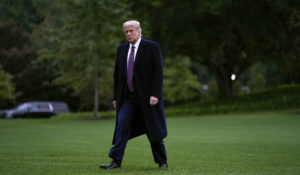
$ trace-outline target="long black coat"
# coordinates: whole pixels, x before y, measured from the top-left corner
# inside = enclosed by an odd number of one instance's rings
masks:
[[[141,116],[137,116],[133,123],[130,139],[138,136],[146,133],[151,143],[153,142],[161,140],[167,136],[166,120],[165,119],[164,107],[162,99],[163,68],[162,62],[162,58],[159,45],[152,41],[146,40],[142,38],[137,51],[134,66],[134,75],[133,80],[135,92],[137,96],[136,101],[140,111]],[[116,61],[114,75],[114,98],[117,102],[117,117],[118,115],[120,104],[124,97],[124,90],[127,85],[127,58],[129,46],[128,42],[121,44],[118,48]],[[156,96],[159,100],[158,104],[152,107],[149,103],[150,99],[150,96]]]

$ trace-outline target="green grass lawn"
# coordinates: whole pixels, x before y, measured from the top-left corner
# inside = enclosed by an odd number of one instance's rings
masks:
[[[235,175],[239,174],[248,175],[300,175],[300,114],[272,113],[240,114],[233,114],[197,117],[175,118],[167,118],[169,135],[165,141],[168,155],[169,169],[161,170],[154,164],[149,143],[145,135],[129,141],[125,154],[121,170],[103,170],[99,168],[99,163],[107,163],[111,160],[107,156],[111,143],[114,125],[114,120],[85,121],[75,120],[25,119],[9,120],[0,120],[0,175],[44,175],[51,174],[72,175],[125,174],[138,175],[142,174],[187,175],[197,174],[210,175]]]

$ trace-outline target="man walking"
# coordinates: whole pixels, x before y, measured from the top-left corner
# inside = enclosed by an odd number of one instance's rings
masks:
[[[110,169],[120,168],[123,158],[124,153],[128,140],[141,135],[146,134],[150,143],[154,159],[160,168],[168,168],[165,146],[163,140],[167,135],[166,123],[162,98],[163,71],[162,58],[159,45],[155,42],[143,39],[142,36],[142,32],[139,21],[132,20],[124,23],[123,26],[123,31],[128,42],[121,44],[118,48],[114,74],[114,93],[113,104],[117,111],[116,122],[113,141],[113,145],[109,152],[109,156],[113,161],[109,164],[101,164],[99,168]]]

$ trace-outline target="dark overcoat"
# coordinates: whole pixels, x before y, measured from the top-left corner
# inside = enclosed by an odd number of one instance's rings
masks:
[[[130,137],[130,139],[138,136],[143,134],[147,134],[147,136],[151,142],[159,141],[167,136],[167,132],[164,108],[162,97],[163,69],[162,58],[159,45],[155,42],[147,40],[142,38],[137,51],[134,64],[134,74],[133,78],[134,88],[136,95],[136,103],[140,111],[134,121]],[[118,117],[119,108],[121,103],[124,98],[124,89],[127,88],[127,58],[129,46],[128,42],[121,44],[118,48],[116,61],[114,75],[114,98],[117,102],[117,113],[116,117]],[[154,106],[150,106],[149,102],[151,96],[157,97],[160,101]],[[118,118],[116,118],[116,127],[117,125]],[[115,138],[115,134],[114,133],[113,145]]]

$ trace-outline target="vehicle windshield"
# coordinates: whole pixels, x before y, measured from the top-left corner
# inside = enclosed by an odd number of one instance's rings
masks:
[[[26,104],[21,104],[21,105],[17,107],[17,109],[22,110],[26,109],[32,106],[31,104],[25,103]]]

